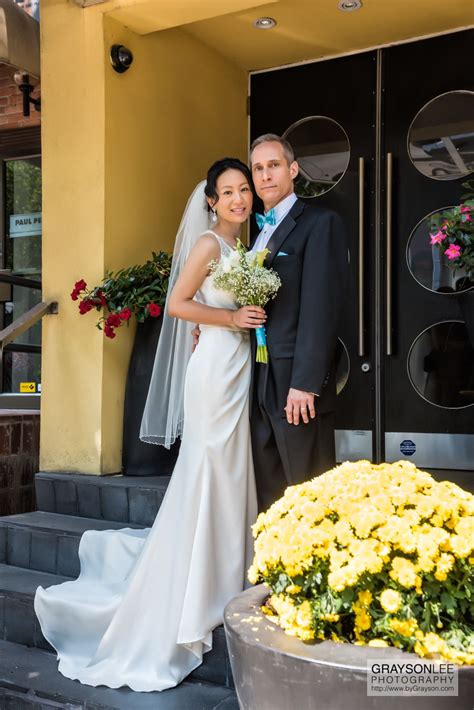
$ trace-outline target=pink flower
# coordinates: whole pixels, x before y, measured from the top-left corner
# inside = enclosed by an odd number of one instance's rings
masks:
[[[105,336],[112,339],[116,337],[116,333],[114,331],[113,327],[112,327],[106,323],[104,328],[104,332]]]
[[[446,234],[444,234],[440,229],[436,234],[432,234],[430,235],[431,239],[431,245],[439,244],[446,238]]]
[[[461,253],[461,248],[459,245],[451,244],[448,249],[446,249],[444,253],[446,254],[449,260],[453,260],[459,257]]]
[[[467,205],[462,205],[460,208],[461,213],[470,213],[471,209],[471,207]]]

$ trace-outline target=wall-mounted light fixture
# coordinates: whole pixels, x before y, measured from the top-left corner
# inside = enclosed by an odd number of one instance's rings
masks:
[[[258,29],[262,29],[262,30],[274,28],[277,24],[276,20],[270,17],[262,17],[257,19],[253,22],[253,26]]]
[[[39,98],[32,98],[31,94],[34,90],[35,86],[38,82],[36,79],[34,85],[30,80],[30,76],[19,69],[14,75],[14,80],[23,95],[23,116],[28,117],[30,116],[30,104],[33,105],[36,111],[41,111],[41,102]]]
[[[133,61],[133,55],[131,51],[127,47],[117,44],[113,44],[110,50],[110,59],[112,66],[115,71],[119,73],[123,73],[129,69]]]

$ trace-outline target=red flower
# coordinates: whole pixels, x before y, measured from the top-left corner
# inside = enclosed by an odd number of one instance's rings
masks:
[[[106,299],[103,294],[101,289],[99,289],[96,294],[97,296],[100,300],[101,305],[107,307],[108,304]]]
[[[104,328],[104,332],[105,336],[112,339],[116,337],[116,333],[115,333],[113,328],[106,323]]]
[[[78,300],[79,294],[79,292],[75,289],[71,292],[70,296],[73,301],[74,301]]]
[[[85,283],[84,279],[81,279],[77,282],[76,282],[74,287],[76,291],[81,292],[85,290],[87,286],[86,281]]]
[[[84,314],[89,312],[94,306],[94,302],[89,299],[84,299],[79,305],[79,310],[80,314]]]
[[[113,313],[107,317],[106,321],[106,325],[110,326],[111,327],[117,327],[121,325],[121,318],[119,314]]]
[[[147,306],[150,316],[154,317],[158,317],[162,314],[161,313],[162,310],[160,306],[154,303],[151,303]]]
[[[130,308],[124,308],[119,312],[119,316],[121,320],[127,321],[131,318],[132,312]]]

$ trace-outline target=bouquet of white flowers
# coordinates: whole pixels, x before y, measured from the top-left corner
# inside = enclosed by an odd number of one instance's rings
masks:
[[[262,266],[268,250],[255,253],[248,252],[239,239],[236,250],[229,256],[222,256],[219,261],[213,260],[209,265],[213,275],[215,287],[231,293],[240,307],[247,306],[258,306],[263,308],[269,300],[275,297],[281,284],[278,274],[273,270]],[[268,353],[264,326],[256,327],[257,346],[256,362],[268,363]]]

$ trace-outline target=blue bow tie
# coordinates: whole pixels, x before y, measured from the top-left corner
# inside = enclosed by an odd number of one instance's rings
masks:
[[[264,214],[256,213],[255,218],[259,229],[262,230],[265,224],[268,224],[272,226],[276,225],[276,217],[274,208],[272,208]]]

